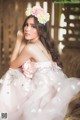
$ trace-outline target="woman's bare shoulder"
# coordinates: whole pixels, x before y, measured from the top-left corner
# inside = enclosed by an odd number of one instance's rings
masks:
[[[24,49],[28,52],[33,53],[35,50],[35,45],[30,43],[26,45]]]

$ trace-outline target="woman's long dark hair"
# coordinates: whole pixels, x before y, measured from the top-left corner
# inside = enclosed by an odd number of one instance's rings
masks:
[[[54,43],[52,39],[50,33],[49,25],[48,21],[45,25],[40,23],[39,23],[36,17],[32,15],[31,15],[27,17],[24,22],[22,28],[24,31],[24,28],[28,19],[30,18],[34,18],[35,26],[36,30],[37,29],[39,36],[40,39],[42,43],[47,50],[49,53],[50,51],[51,57],[52,55],[52,60],[56,62],[57,62],[57,63],[61,68],[62,66],[62,64],[60,60],[60,57]]]
[[[66,118],[71,118],[69,117],[73,118],[71,117],[75,118],[73,119],[75,120],[80,120],[80,92],[78,92],[72,99],[69,104],[68,106],[68,110],[66,116]],[[69,120],[74,120],[72,119]],[[68,119],[64,119],[66,120]]]

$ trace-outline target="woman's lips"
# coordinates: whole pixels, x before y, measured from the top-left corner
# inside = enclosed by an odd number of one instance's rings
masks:
[[[29,33],[25,33],[25,35],[24,33],[25,39],[30,39],[31,37]]]
[[[25,33],[26,37],[27,36],[31,35],[29,33]]]

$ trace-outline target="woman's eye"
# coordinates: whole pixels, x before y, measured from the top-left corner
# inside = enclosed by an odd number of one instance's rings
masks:
[[[32,25],[32,28],[36,28],[36,26],[34,25]]]
[[[25,25],[26,26],[28,26],[27,22]]]

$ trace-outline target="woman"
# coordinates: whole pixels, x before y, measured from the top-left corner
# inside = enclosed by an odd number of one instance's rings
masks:
[[[58,54],[56,51],[54,44],[51,40],[49,32],[48,24],[49,18],[49,13],[45,12],[43,8],[34,6],[31,10],[28,8],[26,12],[27,16],[27,17],[24,22],[22,29],[22,31],[18,31],[17,36],[16,44],[10,61],[10,67],[6,74],[1,78],[0,102],[0,112],[3,113],[7,113],[7,116],[8,120],[63,120],[66,113],[67,108],[68,104],[71,99],[76,93],[80,91],[80,81],[76,78],[67,78],[67,76],[63,73],[61,69],[61,65]],[[1,114],[1,118],[3,114]]]

